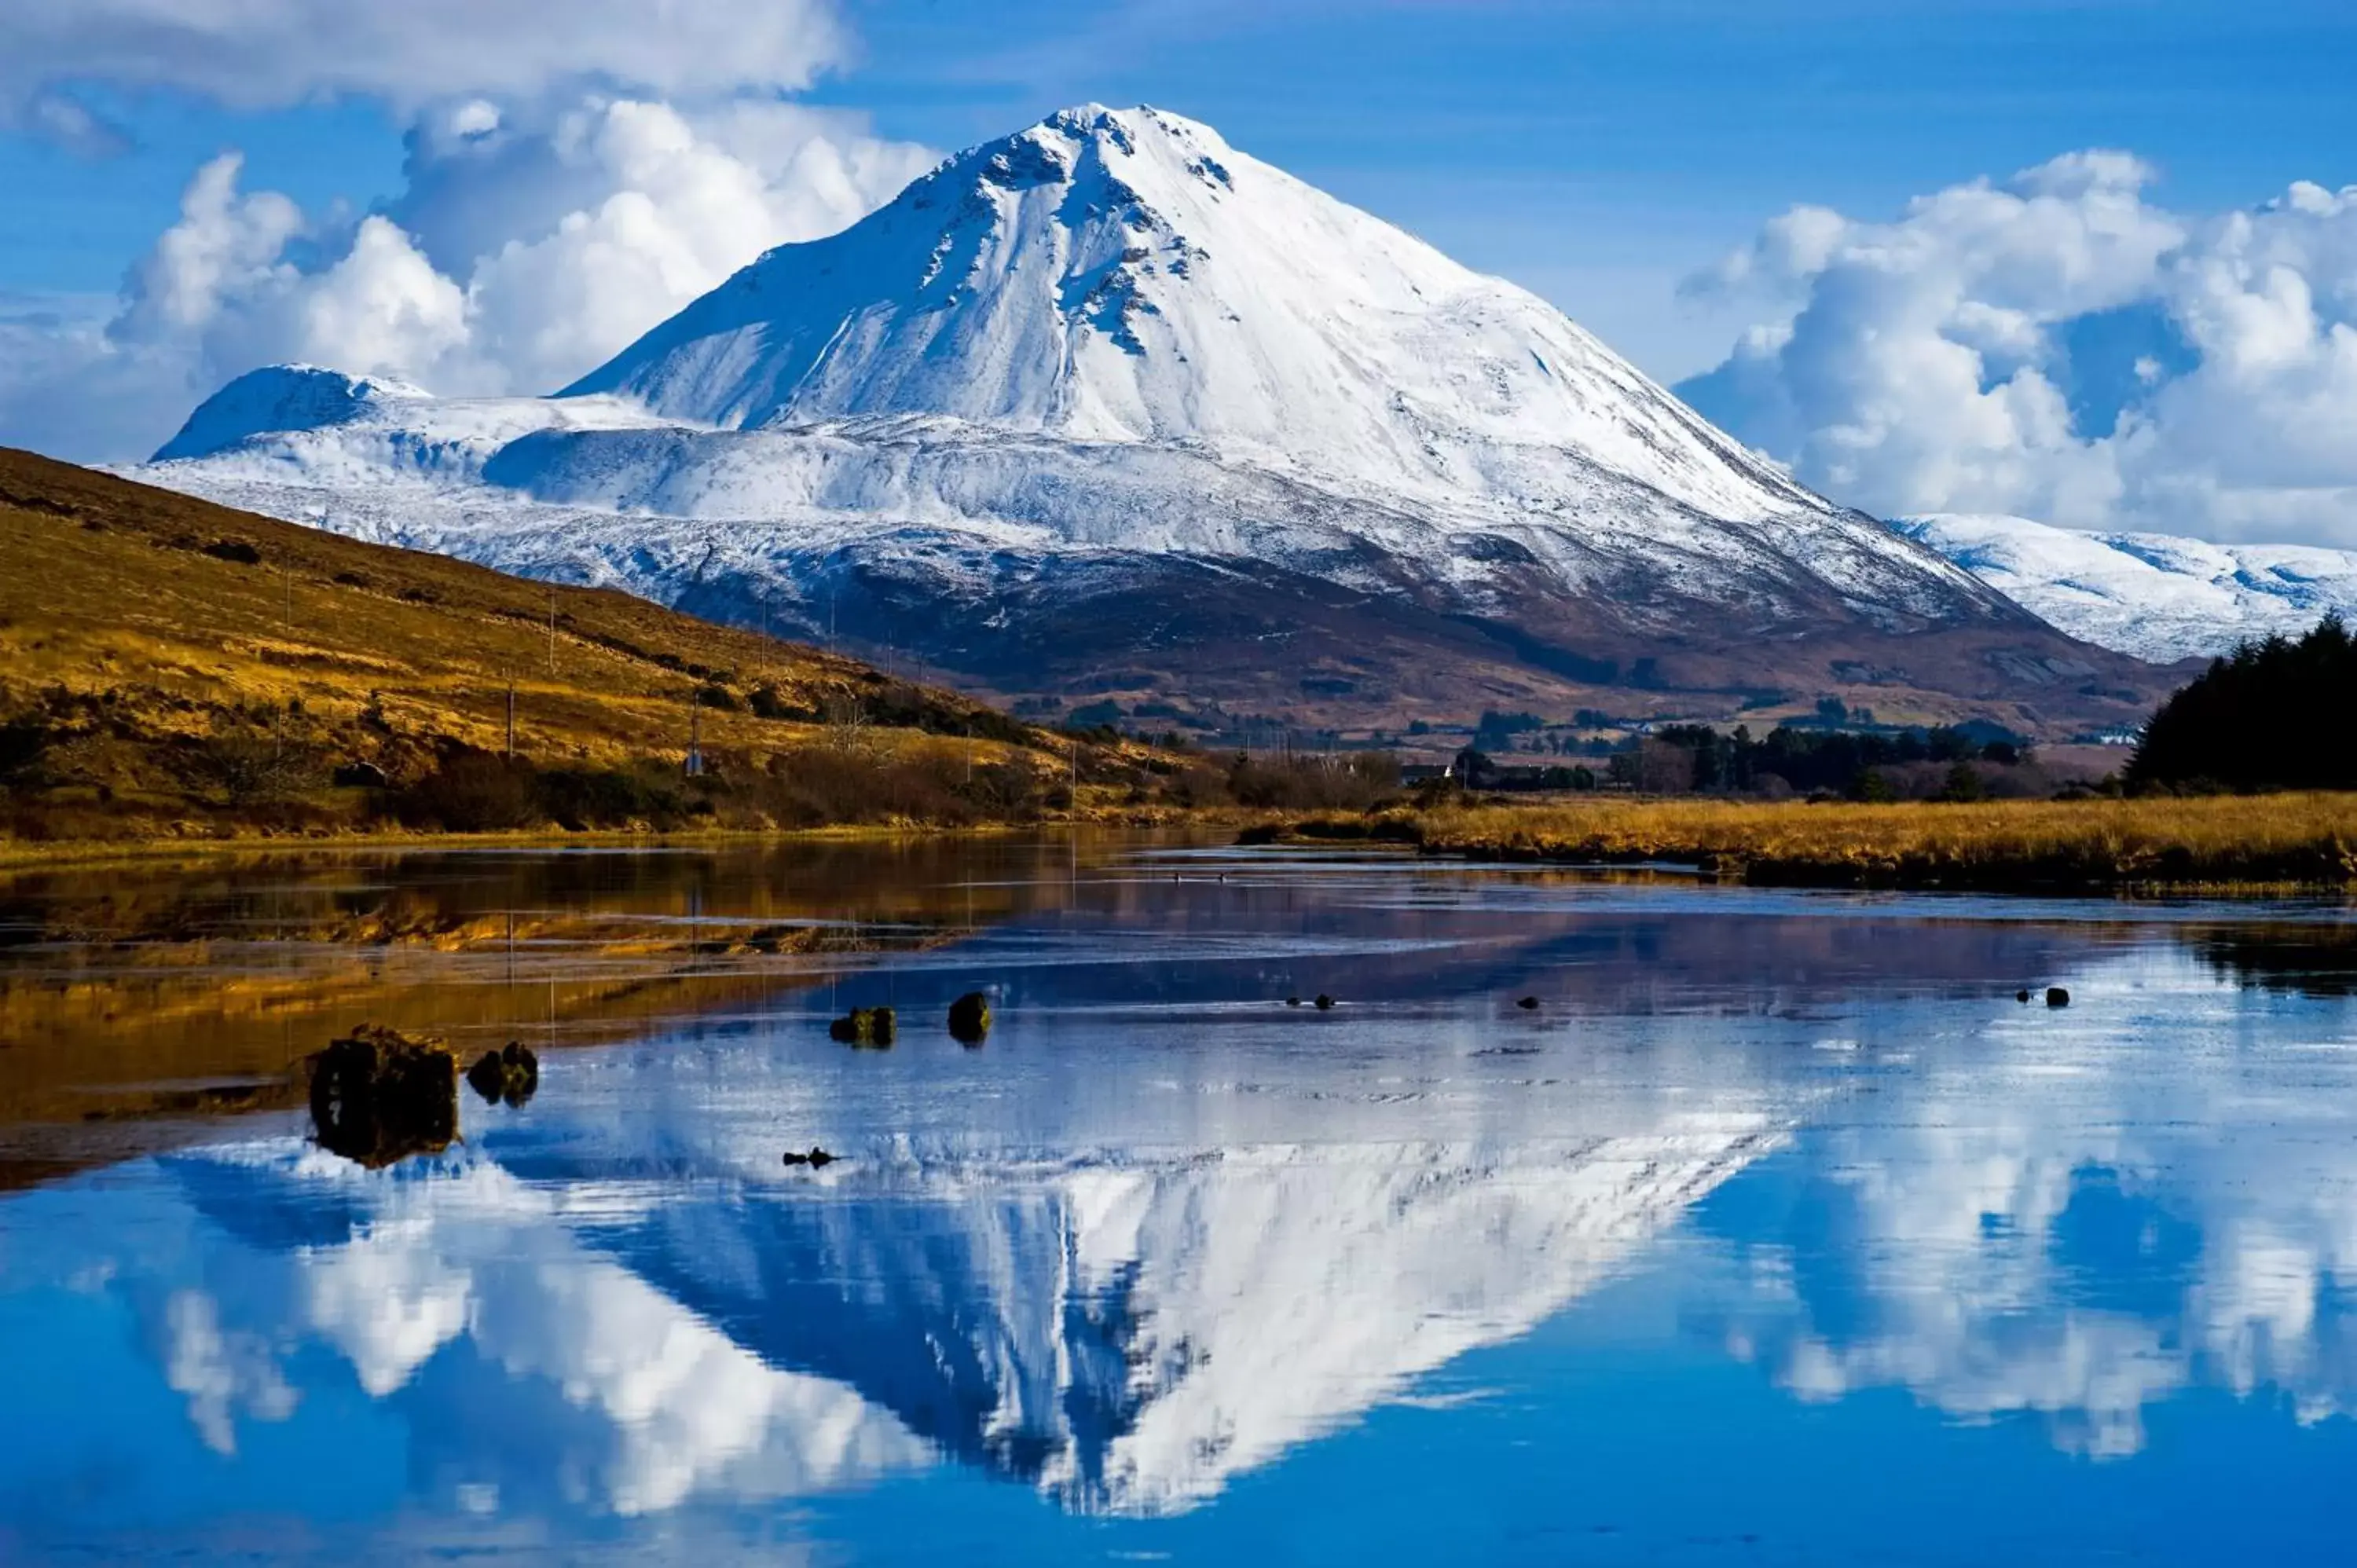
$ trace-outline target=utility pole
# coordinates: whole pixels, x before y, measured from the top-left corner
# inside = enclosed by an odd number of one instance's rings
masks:
[[[292,603],[291,593],[291,556],[282,556],[282,575],[284,592],[283,632],[291,638]]]
[[[516,684],[511,673],[507,683],[506,704],[506,756],[511,762],[515,755],[516,725]]]
[[[555,589],[553,585],[548,587],[548,641],[547,646],[549,675],[554,678],[556,671],[556,629],[557,611]]]

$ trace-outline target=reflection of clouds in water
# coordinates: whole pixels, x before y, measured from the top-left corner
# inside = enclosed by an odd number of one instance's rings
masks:
[[[186,1291],[172,1300],[170,1378],[210,1445],[233,1449],[232,1412],[273,1421],[290,1413],[295,1398],[270,1351],[311,1337],[338,1350],[368,1394],[401,1407],[462,1509],[479,1509],[484,1498],[557,1484],[571,1506],[632,1515],[674,1508],[694,1497],[770,1498],[808,1494],[931,1462],[930,1449],[890,1416],[836,1382],[774,1369],[618,1264],[584,1250],[555,1219],[550,1198],[487,1163],[464,1163],[385,1179],[326,1167],[286,1147],[248,1145],[230,1156],[256,1197],[297,1207],[328,1186],[363,1213],[342,1242],[307,1244],[248,1265],[249,1275],[277,1267],[283,1288],[245,1290],[249,1306],[284,1318],[224,1334],[209,1298]],[[499,1390],[553,1390],[555,1402],[529,1419],[500,1422],[476,1433],[485,1370]]]
[[[227,1456],[236,1453],[235,1414],[267,1422],[284,1421],[294,1412],[298,1397],[284,1378],[265,1338],[251,1332],[223,1332],[213,1298],[194,1288],[174,1291],[166,1305],[165,1378],[168,1387],[187,1398],[189,1418],[209,1449]]]
[[[351,1363],[362,1388],[378,1398],[401,1388],[427,1359],[466,1329],[474,1289],[468,1273],[453,1268],[433,1250],[430,1219],[382,1219],[346,1244],[306,1251],[300,1257],[300,1273],[307,1287],[307,1325],[341,1350]]]
[[[782,1200],[748,1202],[734,1185],[535,1187],[479,1158],[360,1178],[266,1145],[183,1165],[235,1170],[242,1208],[296,1212],[332,1191],[348,1235],[274,1254],[284,1288],[246,1292],[284,1316],[247,1327],[248,1342],[332,1346],[368,1392],[407,1414],[418,1468],[457,1507],[534,1497],[642,1515],[699,1498],[810,1493],[932,1462],[935,1444],[1025,1478],[1072,1508],[1142,1515],[1183,1510],[1296,1444],[1348,1422],[1468,1349],[1515,1337],[1609,1277],[1698,1198],[1776,1144],[1780,1135],[1755,1113],[1662,1113],[1658,1133],[1577,1141],[1256,1146],[1147,1161],[1109,1151],[1024,1168],[985,1157],[909,1156]],[[226,1435],[226,1405],[191,1409]]]
[[[2129,998],[2063,1027],[2001,1026],[1973,1043],[2005,1045],[2018,1054],[1959,1074],[1933,1069],[1883,1118],[1811,1136],[1788,1208],[1760,1235],[1728,1227],[1743,1268],[1723,1332],[1732,1354],[1766,1363],[1781,1384],[1805,1399],[1835,1399],[1867,1388],[1901,1386],[1950,1416],[1974,1422],[2020,1412],[2044,1415],[2058,1446],[2099,1457],[2141,1450],[2146,1408],[2190,1387],[2217,1386],[2242,1397],[2280,1389],[2304,1422],[2357,1410],[2357,1328],[2332,1303],[2357,1277],[2357,1124],[2335,1097],[2283,1098],[2276,1063],[2258,1067],[2219,1047],[2233,1024],[2231,995],[2196,991],[2173,1017]],[[2184,965],[2147,954],[2097,972],[2130,992]],[[2267,1135],[2236,1135],[2257,1120]]]

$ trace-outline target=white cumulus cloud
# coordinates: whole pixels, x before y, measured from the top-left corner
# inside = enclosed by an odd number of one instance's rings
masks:
[[[2357,187],[2338,192],[2303,182],[2262,207],[2213,218],[2179,214],[2150,199],[2155,171],[2124,152],[2072,153],[1999,184],[1979,180],[1917,199],[1894,220],[1867,222],[1816,208],[1796,209],[1767,225],[1754,242],[1686,285],[1689,294],[1751,301],[1760,315],[1721,367],[1681,388],[1706,413],[1838,499],[1886,515],[1937,511],[2012,512],[2073,526],[2152,529],[2227,539],[2357,543]]]
[[[635,99],[593,97],[515,112],[469,98],[425,113],[410,136],[407,188],[383,209],[358,220],[307,214],[283,195],[242,189],[241,159],[224,154],[196,172],[175,222],[130,272],[121,300],[103,327],[53,312],[0,312],[0,438],[83,459],[144,457],[221,382],[262,364],[293,360],[407,379],[450,396],[548,392],[580,376],[770,246],[833,232],[879,205],[934,161],[930,150],[874,136],[861,117],[767,100],[730,100],[693,107]]]
[[[846,39],[832,0],[565,0],[560,6],[513,0],[11,0],[0,9],[0,104],[22,119],[57,121],[59,132],[85,133],[65,91],[91,84],[111,90],[172,89],[242,108],[279,107],[339,94],[380,99],[406,110],[458,95],[523,98],[584,81],[665,96],[711,96],[747,89],[793,90],[841,58]]]

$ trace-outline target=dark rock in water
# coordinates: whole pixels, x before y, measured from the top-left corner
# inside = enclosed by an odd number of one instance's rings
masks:
[[[336,788],[362,788],[381,789],[390,787],[389,777],[376,765],[364,761],[356,761],[338,767],[331,778]]]
[[[2068,990],[2060,986],[2048,988],[2045,996],[2047,1005],[2053,1008],[2067,1007],[2070,1004],[2071,998]]]
[[[1292,1008],[1297,1008],[1303,1005],[1303,999],[1297,995],[1286,997],[1285,1004]]]
[[[414,1155],[438,1153],[447,1147],[457,1133],[457,1059],[447,1045],[438,1039],[408,1037],[390,1028],[364,1026],[307,1058],[310,1105],[317,1141],[331,1152],[372,1169],[386,1166]]]
[[[888,1007],[856,1009],[846,1015],[833,1022],[830,1026],[831,1036],[837,1041],[866,1048],[889,1048],[896,1042],[897,1022],[895,1009]]]
[[[1524,1010],[1536,1010],[1540,1005],[1539,998],[1527,995],[1519,1000],[1516,1004],[1518,1008]]]
[[[488,1104],[504,1101],[511,1108],[520,1108],[530,1101],[536,1090],[538,1074],[536,1055],[519,1042],[511,1041],[502,1050],[485,1054],[467,1073],[467,1081]]]
[[[961,995],[951,1006],[948,1016],[948,1027],[952,1036],[965,1046],[978,1046],[985,1042],[992,1025],[993,1015],[988,996],[980,991]]]
[[[2032,1001],[2032,993],[2029,990],[2025,988],[2017,993],[2017,1002],[2026,1004]]]
[[[782,1163],[788,1166],[809,1166],[819,1169],[834,1162],[837,1158],[820,1147],[814,1146],[806,1153],[789,1151],[782,1155]]]
[[[1314,1005],[1320,1011],[1330,1010],[1337,1005],[1336,1001],[1332,996],[1321,993],[1315,1000]]]

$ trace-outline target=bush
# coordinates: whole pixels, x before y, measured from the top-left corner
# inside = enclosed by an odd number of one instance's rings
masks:
[[[257,548],[252,544],[242,541],[224,539],[204,545],[201,553],[215,559],[243,565],[255,565],[260,564],[263,558]]]
[[[737,712],[740,705],[737,698],[726,687],[714,682],[698,687],[694,694],[694,702],[706,708],[726,712]]]
[[[39,719],[25,715],[0,725],[0,788],[18,788],[37,785],[41,777],[43,758],[58,736],[51,726]]]
[[[410,825],[456,832],[513,831],[532,824],[541,818],[536,772],[528,762],[508,760],[484,752],[462,751],[445,757],[434,769],[401,793],[396,804],[397,814]]]
[[[1359,752],[1323,757],[1296,757],[1281,759],[1256,758],[1238,753],[1227,771],[1227,791],[1235,801],[1250,808],[1294,811],[1337,810],[1362,811],[1374,809],[1398,799],[1400,770],[1396,757],[1388,752]]]
[[[764,682],[756,686],[748,694],[748,705],[756,717],[768,721],[808,721],[816,718],[815,713],[797,708],[786,702],[772,684]]]
[[[324,753],[306,740],[265,732],[239,730],[210,736],[197,745],[194,761],[198,779],[218,789],[231,807],[278,801],[319,785],[330,773]]]

